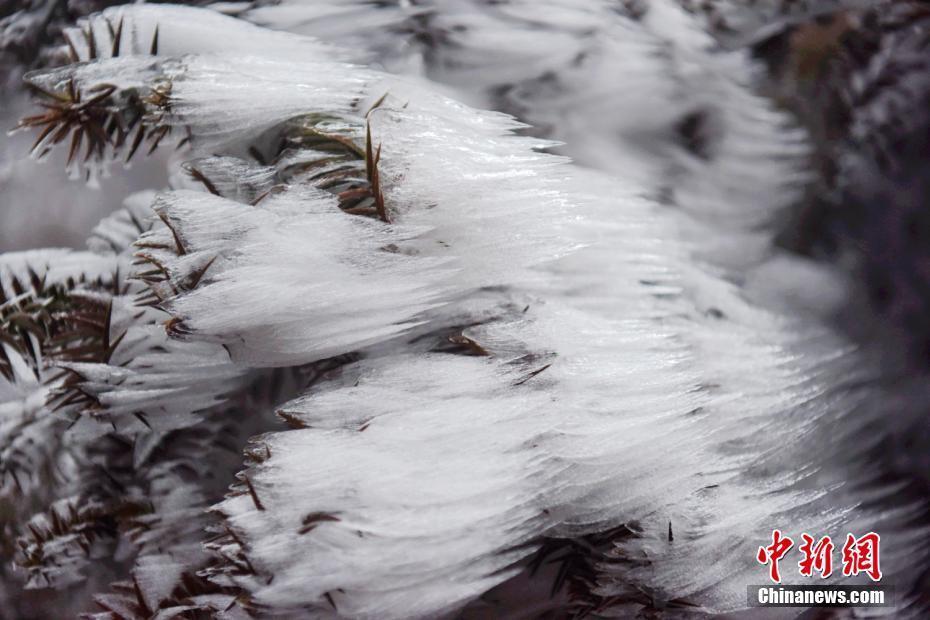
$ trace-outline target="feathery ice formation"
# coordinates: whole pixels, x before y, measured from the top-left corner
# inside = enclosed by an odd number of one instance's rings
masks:
[[[5,556],[18,570],[1,572],[0,602],[20,616],[42,605],[18,584],[95,598],[95,618],[264,617],[431,618],[555,613],[610,618],[639,613],[725,614],[746,607],[746,586],[765,578],[755,552],[776,527],[789,532],[882,532],[882,571],[896,585],[898,617],[925,613],[916,568],[927,564],[926,506],[881,460],[888,411],[876,364],[832,328],[753,291],[752,282],[775,258],[773,223],[805,190],[806,135],[753,89],[755,62],[742,46],[759,38],[777,3],[723,3],[715,16],[670,2],[547,2],[433,2],[384,8],[367,3],[256,3],[229,16],[207,9],[145,5],[109,8],[64,31],[71,63],[25,75],[44,107],[21,123],[37,132],[35,155],[65,149],[71,175],[92,179],[139,155],[172,145],[170,189],[136,194],[96,228],[85,251],[49,250],[0,256],[0,502]],[[538,123],[540,138],[511,116],[460,104],[449,94]],[[803,9],[790,2],[785,24],[802,18]]]

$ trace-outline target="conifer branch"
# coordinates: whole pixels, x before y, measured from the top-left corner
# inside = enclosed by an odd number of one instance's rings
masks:
[[[929,557],[919,544],[923,506],[888,500],[898,489],[884,477],[862,432],[882,427],[868,367],[832,330],[759,304],[736,284],[770,248],[773,216],[802,191],[805,138],[752,85],[754,62],[747,51],[722,49],[763,35],[759,15],[775,16],[780,28],[821,11],[804,3],[552,3],[558,19],[545,20],[534,3],[460,3],[302,7],[283,2],[259,10],[238,6],[239,21],[210,11],[147,5],[111,8],[66,31],[71,65],[28,75],[42,108],[20,124],[37,132],[34,154],[67,148],[69,168],[90,174],[170,140],[181,146],[167,191],[136,196],[94,230],[90,253],[65,254],[73,264],[0,271],[0,511],[0,532],[18,536],[16,559],[30,586],[62,588],[103,570],[119,573],[90,618],[322,616],[400,618],[521,610],[521,602],[495,599],[518,579],[543,587],[533,605],[563,615],[710,614],[739,610],[757,541],[773,521],[810,529],[887,528],[886,573],[913,586],[908,569]],[[417,67],[544,126],[537,132],[595,147],[577,158],[616,175],[603,175],[546,152],[554,146],[508,116],[459,105],[424,81],[393,76],[344,60],[384,50],[384,66]],[[352,40],[351,50],[249,24],[247,19],[296,19],[294,27]],[[697,570],[717,548],[728,552],[713,572]],[[880,161],[888,144],[862,141]],[[11,510],[14,488],[31,504]],[[859,107],[875,99],[867,83]]]

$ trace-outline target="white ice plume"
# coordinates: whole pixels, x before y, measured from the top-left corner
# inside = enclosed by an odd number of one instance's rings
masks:
[[[909,567],[926,558],[926,530],[913,524],[920,506],[886,502],[897,490],[870,468],[873,446],[883,438],[871,373],[846,343],[819,325],[757,307],[727,278],[766,254],[769,237],[753,235],[791,195],[803,146],[795,134],[780,135],[783,119],[747,88],[751,71],[744,55],[712,49],[713,40],[672,2],[657,2],[641,22],[609,12],[607,4],[546,3],[546,15],[569,47],[536,42],[530,51],[500,33],[528,33],[538,5],[518,2],[494,8],[459,2],[435,18],[469,45],[459,49],[461,83],[478,83],[479,99],[530,67],[537,78],[516,86],[527,116],[569,128],[568,138],[602,130],[625,136],[660,133],[679,117],[724,126],[710,159],[667,146],[625,175],[622,162],[605,164],[618,178],[587,171],[543,150],[553,143],[516,135],[521,126],[506,115],[475,110],[433,92],[427,84],[332,60],[326,47],[285,34],[261,33],[261,46],[226,44],[215,36],[190,42],[190,25],[178,9],[133,6],[109,13],[179,43],[157,57],[109,58],[51,75],[59,81],[72,70],[85,84],[112,71],[116,86],[171,83],[162,121],[187,131],[198,154],[187,170],[207,191],[165,191],[152,202],[160,221],[137,240],[138,277],[146,281],[164,310],[173,317],[157,337],[148,313],[136,331],[140,342],[167,349],[165,378],[179,390],[161,393],[163,375],[104,367],[84,371],[90,387],[128,381],[107,406],[128,415],[151,386],[151,407],[165,406],[168,420],[217,399],[251,367],[297,366],[333,357],[336,369],[279,412],[294,429],[255,437],[250,463],[227,499],[213,507],[223,522],[208,545],[216,561],[203,573],[267,615],[330,614],[362,618],[432,618],[455,612],[525,569],[530,557],[548,543],[627,528],[597,557],[588,594],[607,602],[634,592],[637,604],[725,613],[745,607],[746,585],[763,580],[754,554],[775,525],[790,533],[882,530],[884,572],[906,588]],[[631,72],[673,105],[655,115],[608,80]],[[207,32],[247,32],[233,19],[184,9]],[[569,87],[541,97],[548,69]],[[608,117],[602,100],[623,102],[628,116]],[[500,61],[501,74],[476,78],[487,61]],[[662,189],[675,189],[673,210],[659,200]],[[594,100],[570,96],[606,84]],[[320,150],[320,140],[342,145],[338,155]],[[150,357],[126,353],[147,372]],[[733,183],[744,172],[758,188]],[[694,231],[707,231],[713,238],[694,243]],[[591,27],[601,48],[585,45]],[[454,83],[455,62],[443,66]],[[357,193],[369,202],[345,203]],[[639,57],[651,68],[636,72]]]

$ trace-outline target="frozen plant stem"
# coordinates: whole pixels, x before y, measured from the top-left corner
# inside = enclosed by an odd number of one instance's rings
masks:
[[[68,148],[70,164],[93,174],[136,153],[143,142],[178,145],[171,190],[136,195],[97,228],[89,250],[4,258],[0,277],[16,298],[2,318],[2,412],[12,420],[67,420],[71,428],[40,427],[69,449],[61,479],[35,495],[39,516],[16,515],[2,526],[19,534],[16,558],[34,586],[65,586],[93,576],[91,559],[128,575],[97,598],[103,618],[199,613],[209,617],[340,615],[355,618],[433,618],[488,604],[481,596],[512,578],[543,579],[541,565],[558,565],[544,606],[580,614],[667,609],[719,613],[740,609],[757,568],[753,552],[775,522],[792,531],[888,530],[883,569],[907,590],[908,568],[925,555],[915,506],[886,507],[894,486],[856,474],[867,469],[854,432],[837,439],[836,425],[865,429],[873,420],[855,355],[829,330],[755,306],[680,236],[695,225],[691,214],[662,207],[636,176],[607,177],[545,152],[553,143],[516,134],[523,126],[504,114],[473,109],[437,93],[431,84],[343,62],[352,54],[308,38],[266,29],[213,12],[174,6],[136,5],[105,10],[68,33],[73,64],[28,75],[46,110],[21,124],[40,132],[34,149]],[[495,614],[530,602],[502,600]],[[132,549],[132,567],[121,567],[122,547]]]

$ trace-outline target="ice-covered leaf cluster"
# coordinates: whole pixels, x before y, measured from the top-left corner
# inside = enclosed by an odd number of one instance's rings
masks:
[[[744,47],[776,13],[784,23],[836,7],[825,3],[525,2],[330,3],[286,1],[228,8],[236,17],[205,9],[145,4],[110,8],[64,31],[72,63],[25,75],[45,107],[22,124],[39,132],[34,151],[66,149],[71,169],[92,178],[143,151],[171,145],[170,187],[135,194],[94,230],[86,251],[51,250],[0,256],[0,529],[15,542],[0,548],[19,573],[3,575],[3,599],[24,616],[30,602],[16,583],[94,593],[100,618],[250,617],[426,618],[542,614],[731,613],[746,607],[746,585],[763,581],[755,551],[775,527],[797,533],[883,532],[882,569],[898,585],[897,613],[919,615],[914,568],[927,562],[924,507],[878,459],[886,412],[875,363],[819,319],[787,308],[776,282],[760,293],[759,280],[781,268],[772,225],[805,190],[806,134],[753,88],[758,65]]]

